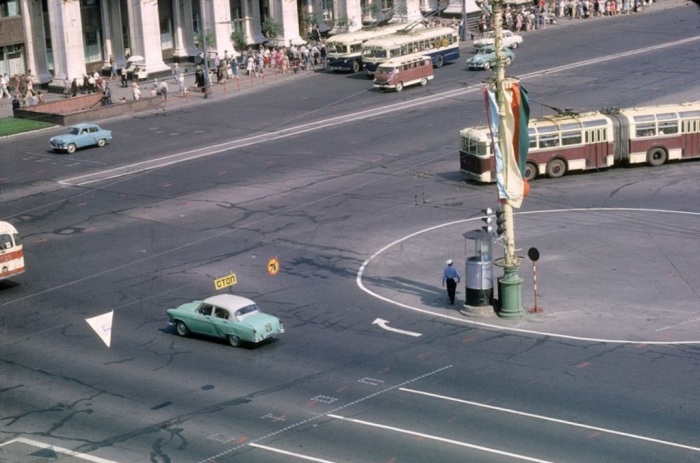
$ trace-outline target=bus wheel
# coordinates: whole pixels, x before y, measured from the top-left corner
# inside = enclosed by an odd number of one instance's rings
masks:
[[[552,159],[547,165],[546,171],[548,176],[551,178],[560,178],[565,174],[566,170],[566,165],[564,161],[560,159]]]
[[[358,61],[354,61],[352,67],[352,69],[353,73],[357,73],[361,71],[362,68],[360,62]]]
[[[439,68],[443,66],[444,64],[444,57],[443,55],[439,55],[437,58],[436,67]]]
[[[649,151],[647,155],[647,161],[650,166],[660,166],[664,164],[667,160],[667,154],[665,150],[660,147],[656,147]]]
[[[537,177],[538,171],[538,167],[534,163],[528,162],[527,161],[525,168],[525,172],[524,170],[523,176],[527,181],[531,181],[535,179]]]
[[[420,82],[421,87],[422,86],[425,86],[429,83],[428,82],[427,78],[422,78]]]
[[[402,91],[404,86],[402,82],[398,82],[396,86],[396,90],[397,92],[401,92]]]

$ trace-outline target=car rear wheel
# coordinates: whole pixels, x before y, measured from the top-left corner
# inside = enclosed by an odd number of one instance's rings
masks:
[[[67,153],[71,154],[75,152],[77,148],[76,145],[71,143],[67,146],[66,151]]]
[[[231,346],[234,347],[239,347],[241,343],[241,338],[235,335],[229,335],[228,337],[228,341]]]
[[[402,82],[398,82],[396,86],[396,90],[397,92],[401,92],[403,89],[403,84]]]
[[[427,77],[426,79],[425,77],[421,79],[420,84],[422,86],[426,86],[428,83]]]
[[[510,65],[512,61],[510,57],[506,57],[504,61],[505,66],[506,66]]]
[[[516,42],[512,43],[511,48],[512,49],[516,49],[518,48],[518,44],[519,43]]]
[[[180,321],[177,321],[176,326],[176,331],[179,336],[186,336],[189,334],[189,330],[184,322]]]
[[[104,139],[99,139],[97,142],[97,146],[100,147],[104,147],[106,144],[106,140]]]

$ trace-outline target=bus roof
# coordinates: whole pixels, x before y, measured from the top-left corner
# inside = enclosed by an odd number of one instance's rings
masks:
[[[396,66],[410,62],[415,61],[422,61],[429,60],[432,67],[432,60],[430,56],[419,54],[410,54],[412,55],[407,55],[390,59],[385,61],[380,64],[380,67],[389,67]]]
[[[14,234],[18,233],[17,229],[12,225],[9,223],[4,221],[0,221],[0,233],[14,233]]]
[[[409,43],[417,40],[433,38],[448,35],[457,35],[457,32],[453,28],[447,27],[431,27],[428,28],[412,31],[408,33],[399,33],[384,37],[368,40],[363,47],[385,47],[395,45],[400,45],[404,43]]]
[[[397,24],[392,24],[382,27],[370,29],[363,29],[349,33],[339,34],[328,38],[326,43],[338,43],[342,44],[355,43],[361,43],[374,38],[382,37],[394,34],[403,29],[411,25],[411,23],[395,23]]]
[[[685,103],[660,105],[638,108],[621,109],[613,111],[631,118],[638,116],[655,115],[675,113],[681,118],[696,118],[700,117],[700,102],[689,102]]]

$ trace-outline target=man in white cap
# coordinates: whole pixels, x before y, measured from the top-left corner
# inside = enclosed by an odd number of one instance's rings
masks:
[[[443,271],[442,284],[444,288],[446,284],[449,300],[450,298],[450,304],[454,306],[457,285],[460,281],[460,277],[458,272],[455,267],[453,267],[453,259],[448,259],[446,263],[447,265]]]

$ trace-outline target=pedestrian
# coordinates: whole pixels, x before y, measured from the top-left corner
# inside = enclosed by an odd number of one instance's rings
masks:
[[[71,94],[70,92],[71,97],[76,97],[78,92],[78,89],[77,78],[73,78],[71,84]]]
[[[457,285],[460,280],[460,276],[458,272],[455,267],[453,267],[453,259],[448,259],[446,263],[447,264],[443,272],[442,281],[442,286],[447,287],[447,291],[451,306],[454,305]]]
[[[5,75],[0,75],[0,97],[3,98],[7,95],[7,98],[12,98],[8,88],[9,82],[9,78],[7,74],[3,74]]]
[[[139,100],[141,96],[141,92],[136,82],[132,82],[131,87],[132,87],[132,91],[133,99],[135,100]]]
[[[178,82],[180,97],[183,98],[186,96],[187,90],[186,84],[185,82],[184,73],[180,73],[178,77]]]
[[[117,70],[116,63],[114,58],[111,54],[109,58],[110,71],[110,75],[109,79],[111,80],[117,78]]]
[[[125,65],[122,65],[120,71],[120,78],[121,86],[124,88],[128,87],[127,79],[128,77],[128,73],[127,69]]]

